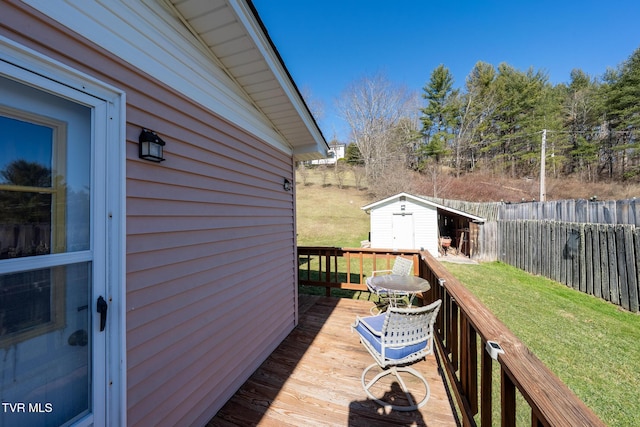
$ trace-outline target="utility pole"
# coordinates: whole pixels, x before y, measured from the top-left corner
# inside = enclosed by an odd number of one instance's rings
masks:
[[[541,152],[541,157],[540,180],[540,201],[544,202],[546,198],[546,185],[545,181],[546,171],[546,134],[547,130],[543,129],[542,133]]]

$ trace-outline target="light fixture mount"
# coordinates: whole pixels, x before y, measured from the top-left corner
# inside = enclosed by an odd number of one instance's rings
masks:
[[[286,191],[291,191],[292,189],[292,183],[289,179],[285,178],[284,177],[283,185],[283,189]]]

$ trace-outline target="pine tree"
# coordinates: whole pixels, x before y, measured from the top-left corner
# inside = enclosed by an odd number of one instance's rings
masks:
[[[459,112],[456,103],[452,102],[458,93],[453,88],[454,79],[451,73],[444,65],[440,65],[432,72],[429,83],[424,88],[423,98],[427,100],[427,106],[421,109],[422,132],[425,143],[422,148],[422,153],[427,157],[432,157],[438,162],[449,150],[449,142],[453,139],[456,125],[456,118]]]

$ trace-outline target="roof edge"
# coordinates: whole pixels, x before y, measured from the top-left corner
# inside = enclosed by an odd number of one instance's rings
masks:
[[[476,222],[486,222],[486,219],[469,213],[445,206],[435,202],[433,202],[422,197],[403,192],[399,193],[376,202],[371,203],[360,208],[368,214],[372,208],[389,202],[397,198],[403,197],[403,196],[414,201],[422,204],[429,205],[448,212],[467,217]]]

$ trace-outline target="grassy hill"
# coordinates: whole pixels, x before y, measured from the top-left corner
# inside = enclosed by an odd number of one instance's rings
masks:
[[[299,176],[296,180],[296,198],[298,245],[303,246],[320,246],[359,247],[362,240],[367,240],[369,231],[369,215],[360,209],[372,201],[366,191],[356,189],[352,182],[347,182],[344,188],[340,189],[334,179],[329,179],[323,184],[321,175],[313,171],[307,179],[305,185]]]
[[[515,178],[483,171],[464,175],[457,178],[450,174],[442,173],[435,178],[426,174],[420,174],[405,170],[401,176],[392,176],[389,180],[400,180],[393,186],[403,191],[413,194],[433,196],[435,186],[438,197],[475,202],[488,202],[497,201],[514,202],[538,200],[540,193],[538,177]],[[589,199],[593,196],[597,196],[598,200],[617,200],[640,197],[640,184],[632,182],[585,182],[575,178],[556,179],[549,175],[546,180],[546,188],[547,200],[582,199]],[[344,172],[342,189],[338,184],[333,167],[306,168],[304,175],[299,171],[296,176],[299,197],[301,192],[327,190],[327,196],[335,195],[340,198],[347,192],[364,198],[367,202],[375,201],[371,195],[373,188],[365,188],[360,191],[350,192],[357,187],[352,171]]]

